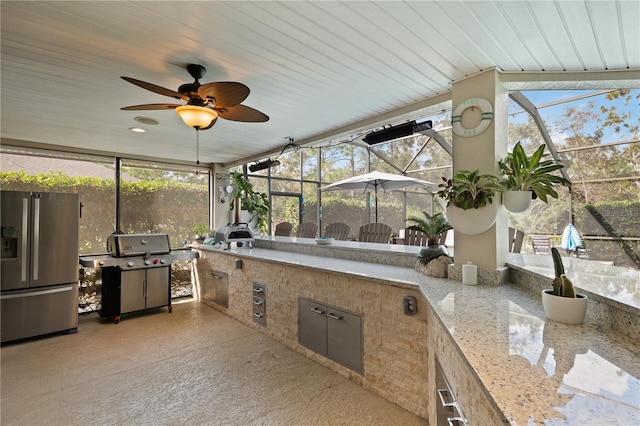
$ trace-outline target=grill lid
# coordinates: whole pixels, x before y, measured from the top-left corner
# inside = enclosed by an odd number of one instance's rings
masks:
[[[122,257],[161,254],[170,253],[171,249],[168,234],[111,234],[108,239],[107,246],[107,250],[112,257]]]

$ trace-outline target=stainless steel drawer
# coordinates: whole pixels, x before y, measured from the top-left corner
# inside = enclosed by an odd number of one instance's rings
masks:
[[[465,418],[446,378],[437,357],[435,363],[436,369],[435,374],[436,394],[437,404],[436,408],[437,416],[437,426],[464,426],[468,425],[467,419]]]
[[[267,309],[266,304],[267,300],[266,293],[266,285],[261,283],[254,282],[252,286],[253,297],[252,298],[252,310],[253,322],[258,324],[266,328],[267,313]]]

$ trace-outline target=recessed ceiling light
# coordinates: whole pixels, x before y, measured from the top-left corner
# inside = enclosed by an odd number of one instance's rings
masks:
[[[158,121],[152,118],[148,117],[140,116],[138,116],[134,118],[134,120],[140,123],[148,125],[158,125],[159,123]]]
[[[132,127],[128,129],[133,132],[142,133],[146,132],[146,130],[141,128],[136,127]]]

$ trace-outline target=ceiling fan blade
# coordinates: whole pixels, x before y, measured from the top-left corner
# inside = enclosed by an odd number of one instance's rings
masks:
[[[243,122],[265,122],[269,120],[269,117],[263,113],[253,108],[243,105],[237,105],[221,108],[213,108],[218,112],[219,116],[227,120]]]
[[[246,99],[250,92],[250,89],[244,84],[237,82],[214,82],[201,85],[198,90],[198,95],[203,99],[205,99],[212,103],[217,107],[228,107],[240,104],[244,100]]]
[[[174,109],[180,106],[180,104],[144,104],[140,105],[137,105],[119,108],[122,110],[163,110]]]
[[[177,99],[185,100],[186,102],[190,98],[178,92],[168,89],[146,82],[128,77],[121,76],[122,79],[133,84],[150,91]]]

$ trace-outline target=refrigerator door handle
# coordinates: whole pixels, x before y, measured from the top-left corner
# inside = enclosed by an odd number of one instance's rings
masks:
[[[36,297],[58,293],[73,291],[73,286],[66,286],[64,287],[59,287],[51,289],[39,291],[33,291],[17,293],[7,294],[0,295],[0,300],[21,299],[29,297]]]
[[[32,277],[33,281],[37,281],[39,278],[39,255],[40,233],[40,198],[34,198],[34,214],[33,237],[33,275]]]
[[[27,280],[27,261],[28,239],[28,216],[29,198],[23,198],[22,209],[21,251],[21,281],[23,282]]]

